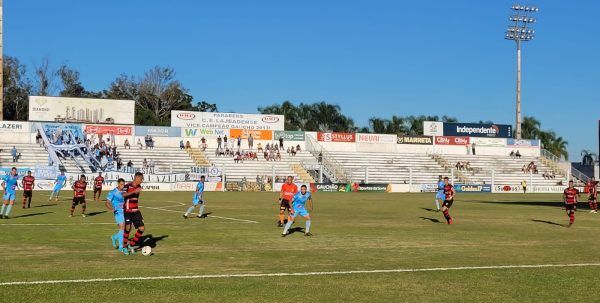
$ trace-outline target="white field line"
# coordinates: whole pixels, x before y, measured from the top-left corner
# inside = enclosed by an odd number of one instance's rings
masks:
[[[207,217],[210,218],[217,218],[227,220],[236,221],[246,223],[255,223],[253,224],[259,223],[259,222],[251,220],[241,219],[226,217],[211,215]],[[183,212],[181,211],[172,210],[168,209],[152,207],[144,206],[140,206],[140,208],[145,208],[170,212],[178,213],[183,214]],[[197,215],[197,213],[190,213],[193,215]]]
[[[454,267],[417,268],[378,270],[361,270],[339,271],[286,273],[266,273],[236,274],[191,275],[171,276],[122,277],[110,278],[79,279],[59,280],[20,281],[6,282],[0,282],[0,286],[27,285],[54,284],[88,283],[97,282],[132,281],[165,280],[202,279],[229,278],[246,278],[269,277],[309,276],[347,275],[362,274],[395,273],[428,272],[458,271],[479,270],[521,269],[544,268],[586,267],[599,267],[600,263],[577,263],[573,264],[544,264],[522,265],[475,266]]]
[[[115,221],[111,223],[103,222],[92,222],[90,223],[0,223],[0,227],[3,226],[72,226],[93,225],[116,225]],[[152,223],[152,225],[179,225],[181,224],[175,223]]]

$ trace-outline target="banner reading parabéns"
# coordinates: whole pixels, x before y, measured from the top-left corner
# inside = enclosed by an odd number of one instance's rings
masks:
[[[151,126],[135,126],[135,136],[144,136],[149,135],[155,137],[182,137],[181,132],[181,128],[177,127],[171,127]]]
[[[33,121],[87,123],[114,124],[134,124],[135,108],[135,102],[131,100],[93,99],[83,98],[48,97],[43,96],[29,96],[29,120]]]
[[[224,113],[206,112],[184,111],[171,111],[171,126],[186,128],[217,129],[234,129],[257,130],[284,130],[284,115],[279,115],[244,114],[236,113]]]
[[[305,133],[302,131],[275,131],[274,134],[274,140],[278,140],[283,137],[284,141],[305,141]]]
[[[319,132],[318,131],[317,136],[318,141],[325,142],[356,142],[356,137],[354,133],[348,133],[326,132]]]

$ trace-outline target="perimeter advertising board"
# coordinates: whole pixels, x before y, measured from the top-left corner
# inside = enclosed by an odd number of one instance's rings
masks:
[[[443,122],[443,136],[457,136],[480,137],[507,138],[512,137],[512,127],[511,125],[476,123],[455,123]]]
[[[110,124],[134,124],[135,108],[135,102],[131,100],[94,99],[82,98],[48,97],[46,96],[29,96],[29,121],[35,121],[58,122],[83,123]]]
[[[215,129],[233,129],[256,130],[284,130],[284,115],[278,115],[245,114],[235,113],[222,113],[206,112],[184,111],[171,111],[171,126],[177,127],[188,128]]]

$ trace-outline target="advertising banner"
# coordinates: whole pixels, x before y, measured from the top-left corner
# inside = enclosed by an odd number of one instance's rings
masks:
[[[9,121],[0,121],[0,133],[30,133],[31,131],[30,123],[29,122]]]
[[[505,138],[491,138],[475,137],[471,137],[470,140],[471,143],[477,145],[475,146],[492,147],[506,147],[507,145],[507,139]]]
[[[538,185],[534,186],[527,186],[527,193],[562,193],[568,186],[541,186]],[[492,192],[499,193],[523,193],[523,188],[519,185],[512,185],[503,184],[499,185],[495,185]],[[579,191],[583,193],[584,187],[576,187]]]
[[[350,188],[351,192],[388,192],[390,191],[389,184],[371,184],[351,183]]]
[[[183,182],[188,181],[187,177],[187,173],[175,173],[173,174],[144,174],[144,182],[157,183],[166,183]],[[121,178],[128,182],[133,181],[134,174],[130,173],[114,171],[103,172],[103,177],[108,181],[115,181]],[[67,179],[70,180],[74,180],[78,179],[81,174],[75,173],[66,173]],[[89,182],[94,179],[97,175],[97,173],[87,173],[84,174]]]
[[[178,182],[173,184],[172,189],[174,191],[194,191],[196,190],[197,182]],[[214,191],[222,191],[222,182],[205,182],[204,185],[204,192],[209,191],[207,192]]]
[[[425,192],[430,193],[436,192],[438,187],[437,184],[421,184],[420,189],[421,192]]]
[[[455,188],[456,192],[477,192],[479,193],[484,192],[488,193],[492,192],[492,188],[491,185],[487,184],[455,184],[454,188]]]
[[[75,137],[82,138],[84,137],[83,133],[82,124],[78,124],[56,123],[43,123],[42,128],[52,142],[54,137],[62,134],[64,130],[69,130]]]
[[[438,145],[468,145],[470,141],[468,137],[462,137],[446,136],[442,136],[440,137],[435,137],[435,144]]]
[[[111,124],[134,124],[135,108],[135,102],[132,100],[120,100],[100,99],[78,98],[55,97],[39,96],[29,96],[29,121],[36,121],[59,122],[84,123]]]
[[[508,147],[517,148],[539,148],[540,146],[540,141],[538,140],[519,140],[511,138],[507,139],[507,145]]]
[[[10,174],[10,173],[12,169],[11,167],[3,167],[1,168],[0,169],[0,178],[5,176],[6,175]],[[27,171],[31,170],[29,169],[31,168],[17,168],[17,173],[19,178],[21,178],[26,175]]]
[[[405,135],[403,136],[398,136],[397,140],[397,144],[411,144],[428,145],[432,145],[433,143],[433,137],[431,136],[409,136]]]
[[[391,189],[389,184],[373,184],[351,183],[311,183],[309,187],[311,192],[389,192]]]
[[[116,136],[122,135],[123,136],[131,136],[133,133],[133,127],[129,126],[105,125],[94,125],[86,124],[84,130],[85,134],[95,134],[99,135],[112,134]]]
[[[48,166],[36,165],[34,169],[34,170],[33,174],[36,179],[45,180],[53,180],[57,177],[58,171],[58,169],[54,166]]]
[[[255,141],[256,140],[273,140],[273,131],[267,130],[256,130],[236,129],[231,129],[230,132],[230,138],[234,139],[240,137],[245,140],[246,138],[247,140],[251,134]]]
[[[396,144],[397,142],[397,136],[395,135],[383,134],[371,134],[357,133],[356,136],[356,142],[363,143],[368,143],[389,144]]]
[[[318,141],[325,142],[356,142],[356,137],[354,133],[347,133],[325,132],[319,132],[318,131],[317,136]]]
[[[286,141],[305,141],[305,133],[302,131],[274,131],[274,139],[276,140],[280,140],[278,139],[283,138],[285,142]]]
[[[189,111],[171,111],[171,126],[187,128],[218,129],[234,129],[257,130],[284,130],[284,122],[285,120],[283,115],[271,115],[251,114],[229,113],[201,112]]]
[[[337,184],[331,183],[311,183],[310,186],[310,191],[313,192],[347,192],[347,184],[335,183]]]
[[[428,121],[424,121],[423,124],[423,135],[432,136],[442,136],[444,135],[443,130],[443,122]]]
[[[222,137],[226,136],[230,137],[230,133],[229,129],[216,129],[194,128],[182,128],[181,131],[181,136],[185,138],[189,138],[216,137],[220,136]]]
[[[443,136],[456,136],[479,137],[485,137],[508,138],[512,137],[512,125],[492,124],[466,123],[452,123],[444,122],[443,125]]]
[[[181,128],[177,127],[170,127],[150,126],[135,126],[135,136],[144,136],[149,135],[155,137],[181,137]]]

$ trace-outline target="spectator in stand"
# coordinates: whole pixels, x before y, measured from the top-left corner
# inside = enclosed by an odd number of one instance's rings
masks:
[[[205,151],[207,147],[206,140],[203,136],[200,141],[201,142],[201,146],[199,147],[203,150],[201,151]]]
[[[191,145],[190,141],[186,141],[185,148],[187,149],[191,149]]]
[[[42,141],[42,137],[40,132],[38,128],[36,136],[36,143],[41,145]]]
[[[263,154],[264,155],[264,159],[268,161],[268,157],[269,153],[268,150],[265,150]]]
[[[514,159],[515,157],[515,152],[516,151],[512,150],[509,155],[510,157]]]
[[[181,151],[182,150],[184,149],[184,141],[182,140],[180,140],[179,146]]]
[[[217,139],[217,149],[221,149],[222,147],[222,139],[220,135]]]
[[[472,155],[476,155],[476,144],[474,143],[471,145]]]
[[[259,152],[264,150],[263,149],[263,148],[261,143],[259,142],[257,146],[257,149]]]
[[[141,139],[138,138],[137,145],[138,145],[140,150],[143,149],[143,146],[141,142]]]
[[[301,150],[300,144],[299,143],[296,147],[296,152],[300,152]]]
[[[150,159],[148,166],[149,168],[149,173],[154,174],[155,168],[155,164],[153,160],[154,159]]]
[[[281,161],[282,159],[281,155],[279,151],[277,151],[276,158],[277,161]]]
[[[320,165],[323,161],[323,155],[321,151],[318,156],[318,162]]]
[[[521,154],[519,150],[517,150],[515,154],[515,156],[516,158],[521,159]]]
[[[11,155],[13,159],[13,162],[18,162],[18,154],[17,150],[15,146],[14,145],[11,151]]]
[[[117,170],[120,171],[121,171],[123,164],[122,160],[123,159],[119,158],[117,160]]]
[[[153,149],[154,147],[154,141],[152,136],[149,136],[150,149]]]
[[[248,145],[250,150],[254,149],[253,148],[254,139],[251,133],[248,138]]]
[[[265,148],[267,151],[270,150],[270,143],[267,143],[265,147]]]
[[[142,167],[144,170],[148,168],[148,163],[146,158],[143,159]]]
[[[523,165],[522,170],[523,173],[527,173],[527,165]]]
[[[241,157],[241,155],[239,151],[238,150],[235,154],[234,159],[234,163],[240,163]]]
[[[238,151],[240,150],[241,146],[241,136],[238,136],[237,141],[237,147]]]
[[[224,145],[227,146],[228,142],[228,138],[227,135],[224,135],[223,140]]]
[[[291,153],[291,149],[289,146],[286,151],[288,155]]]
[[[124,148],[127,149],[131,149],[131,147],[128,139],[125,139],[124,144]]]
[[[128,173],[129,171],[130,173],[133,172],[133,163],[130,159],[127,164]]]
[[[280,149],[284,149],[284,140],[283,136],[279,138],[279,147]]]
[[[290,152],[291,155],[294,156],[296,155],[296,151],[294,147],[292,145]]]

